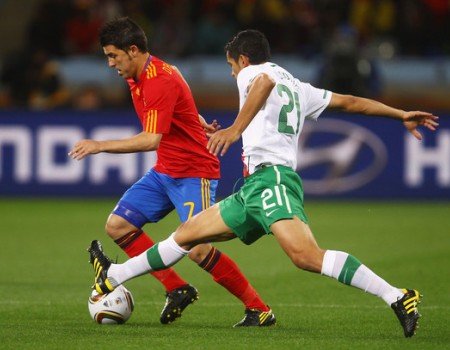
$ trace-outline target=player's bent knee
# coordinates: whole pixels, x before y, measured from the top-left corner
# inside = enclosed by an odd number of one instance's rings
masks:
[[[113,239],[117,239],[121,237],[121,232],[120,228],[109,221],[107,221],[107,223],[105,225],[105,231],[108,236]]]
[[[134,226],[130,224],[123,219],[114,215],[110,215],[105,225],[105,230],[108,236],[113,239],[115,240],[122,237],[129,232],[131,232],[134,228]]]

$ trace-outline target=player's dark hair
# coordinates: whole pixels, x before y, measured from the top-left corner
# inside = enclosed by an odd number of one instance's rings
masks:
[[[148,52],[147,39],[144,31],[134,21],[127,17],[123,17],[108,22],[101,28],[99,36],[101,46],[113,45],[119,49],[126,51],[134,44],[141,52]]]
[[[266,62],[270,59],[270,46],[267,39],[264,34],[256,30],[249,29],[240,32],[229,41],[225,46],[225,52],[227,52],[230,57],[237,61],[240,55],[248,56],[250,64],[258,64]]]

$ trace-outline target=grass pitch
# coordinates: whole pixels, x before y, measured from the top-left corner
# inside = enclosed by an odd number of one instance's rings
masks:
[[[186,309],[183,318],[166,327],[159,323],[159,314],[164,301],[164,290],[152,277],[144,276],[125,283],[133,294],[137,307],[128,323],[119,326],[97,325],[89,318],[87,302],[93,277],[86,249],[92,239],[100,239],[109,255],[123,261],[126,257],[104,233],[103,228],[106,218],[114,204],[115,200],[15,199],[0,199],[1,231],[0,278],[0,349],[7,349],[305,349],[449,349],[450,339],[448,320],[450,308],[450,284],[448,274],[450,266],[450,203],[322,202],[306,203],[312,229],[321,247],[350,252],[391,283],[399,287],[417,288],[425,295],[420,310],[422,317],[418,334],[410,339],[405,339],[394,313],[381,300],[328,278],[297,270],[283,253],[272,237],[265,237],[249,248],[236,240],[215,245],[234,259],[276,314],[278,322],[276,327],[256,329],[232,329],[232,325],[243,317],[243,308],[238,300],[212,281],[209,275],[187,259],[177,264],[177,271],[200,290],[200,300]],[[177,225],[177,217],[172,214],[160,223],[146,226],[146,231],[157,240],[164,239]]]

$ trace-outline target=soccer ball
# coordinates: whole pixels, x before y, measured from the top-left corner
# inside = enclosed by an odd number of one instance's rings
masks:
[[[88,306],[91,317],[96,322],[100,324],[124,324],[130,317],[134,308],[134,301],[131,292],[122,285],[119,285],[113,292],[106,294],[99,294],[94,290],[88,300]]]

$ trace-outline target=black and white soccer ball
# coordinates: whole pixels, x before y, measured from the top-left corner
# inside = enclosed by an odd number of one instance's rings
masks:
[[[134,308],[134,301],[131,292],[122,285],[119,285],[113,292],[106,294],[99,294],[94,290],[88,300],[89,313],[94,321],[100,324],[123,324],[130,318]]]

